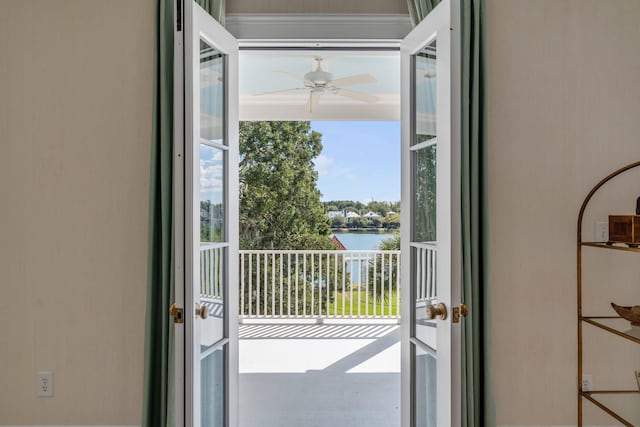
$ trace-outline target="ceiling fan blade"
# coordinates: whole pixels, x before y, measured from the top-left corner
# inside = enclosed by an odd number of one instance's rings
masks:
[[[358,74],[360,75],[355,75],[347,77],[336,79],[330,82],[331,85],[340,87],[345,86],[374,83],[377,82],[376,78],[370,74]]]
[[[309,107],[309,112],[313,112],[314,108],[318,106],[321,94],[321,93],[311,91],[309,95],[309,99],[307,103],[308,109]]]
[[[372,95],[360,92],[356,92],[340,88],[335,91],[336,95],[347,97],[364,102],[371,104],[377,102],[378,98],[377,96]]]
[[[278,73],[293,79],[299,82],[306,84],[312,84],[314,83],[308,80],[307,80],[302,77],[292,73],[284,71],[275,71],[273,72]]]
[[[306,88],[289,88],[291,89],[287,89],[272,91],[257,93],[253,94],[253,96],[259,96],[275,94],[291,92],[304,91],[309,89]]]

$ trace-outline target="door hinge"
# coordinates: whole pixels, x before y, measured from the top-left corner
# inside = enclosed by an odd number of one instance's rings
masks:
[[[183,308],[176,307],[175,303],[171,305],[169,311],[170,316],[172,316],[174,320],[174,323],[178,323],[180,324],[184,322],[184,315],[183,317],[184,312]]]
[[[462,304],[458,307],[453,307],[452,310],[452,323],[459,323],[460,321],[460,317],[466,317],[468,314],[469,310],[467,305],[463,304]]]

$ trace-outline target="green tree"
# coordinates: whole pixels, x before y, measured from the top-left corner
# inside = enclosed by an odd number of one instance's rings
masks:
[[[336,250],[336,246],[331,243],[329,221],[317,185],[318,176],[313,161],[322,151],[321,134],[311,131],[310,122],[297,122],[276,121],[272,122],[240,122],[240,248],[264,250],[279,249],[311,249]],[[326,285],[327,277],[342,276],[344,263],[342,253],[336,251],[327,265],[328,255],[318,256],[307,255],[293,256],[278,254],[265,254],[248,258],[244,264],[246,282],[255,284],[262,283],[263,288],[244,289],[244,298],[263,314],[273,314],[272,305],[289,307],[289,295],[307,295],[307,306],[304,310],[299,299],[297,310],[306,315],[324,313],[333,301],[335,287],[322,288]],[[285,264],[290,270],[280,276]],[[244,314],[249,314],[247,305]],[[322,293],[322,303],[318,299]]]
[[[396,229],[400,227],[400,214],[396,213],[386,216],[385,219],[385,227],[388,229]]]
[[[322,151],[321,134],[311,131],[310,122],[286,121],[275,121],[271,122],[240,122],[240,244],[242,249],[331,249],[329,224],[317,185],[318,174],[315,170],[313,161]]]
[[[338,228],[344,227],[346,222],[345,217],[341,215],[337,215],[331,219],[331,227]]]

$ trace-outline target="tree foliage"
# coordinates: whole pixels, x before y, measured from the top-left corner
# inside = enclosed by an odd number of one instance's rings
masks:
[[[313,161],[322,151],[321,134],[311,131],[310,122],[286,121],[274,121],[272,122],[240,122],[240,243],[242,249],[330,249],[329,222],[320,199],[321,194],[316,185],[318,176]]]

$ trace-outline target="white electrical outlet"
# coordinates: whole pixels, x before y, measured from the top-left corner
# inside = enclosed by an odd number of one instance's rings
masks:
[[[583,374],[582,379],[582,391],[592,391],[593,389],[593,376],[590,374]]]
[[[596,222],[595,227],[595,239],[593,239],[597,242],[607,242],[608,240],[608,234],[609,232],[608,227],[608,223],[606,222]]]
[[[53,397],[53,372],[37,372],[37,385],[36,383],[37,390],[37,397]]]

